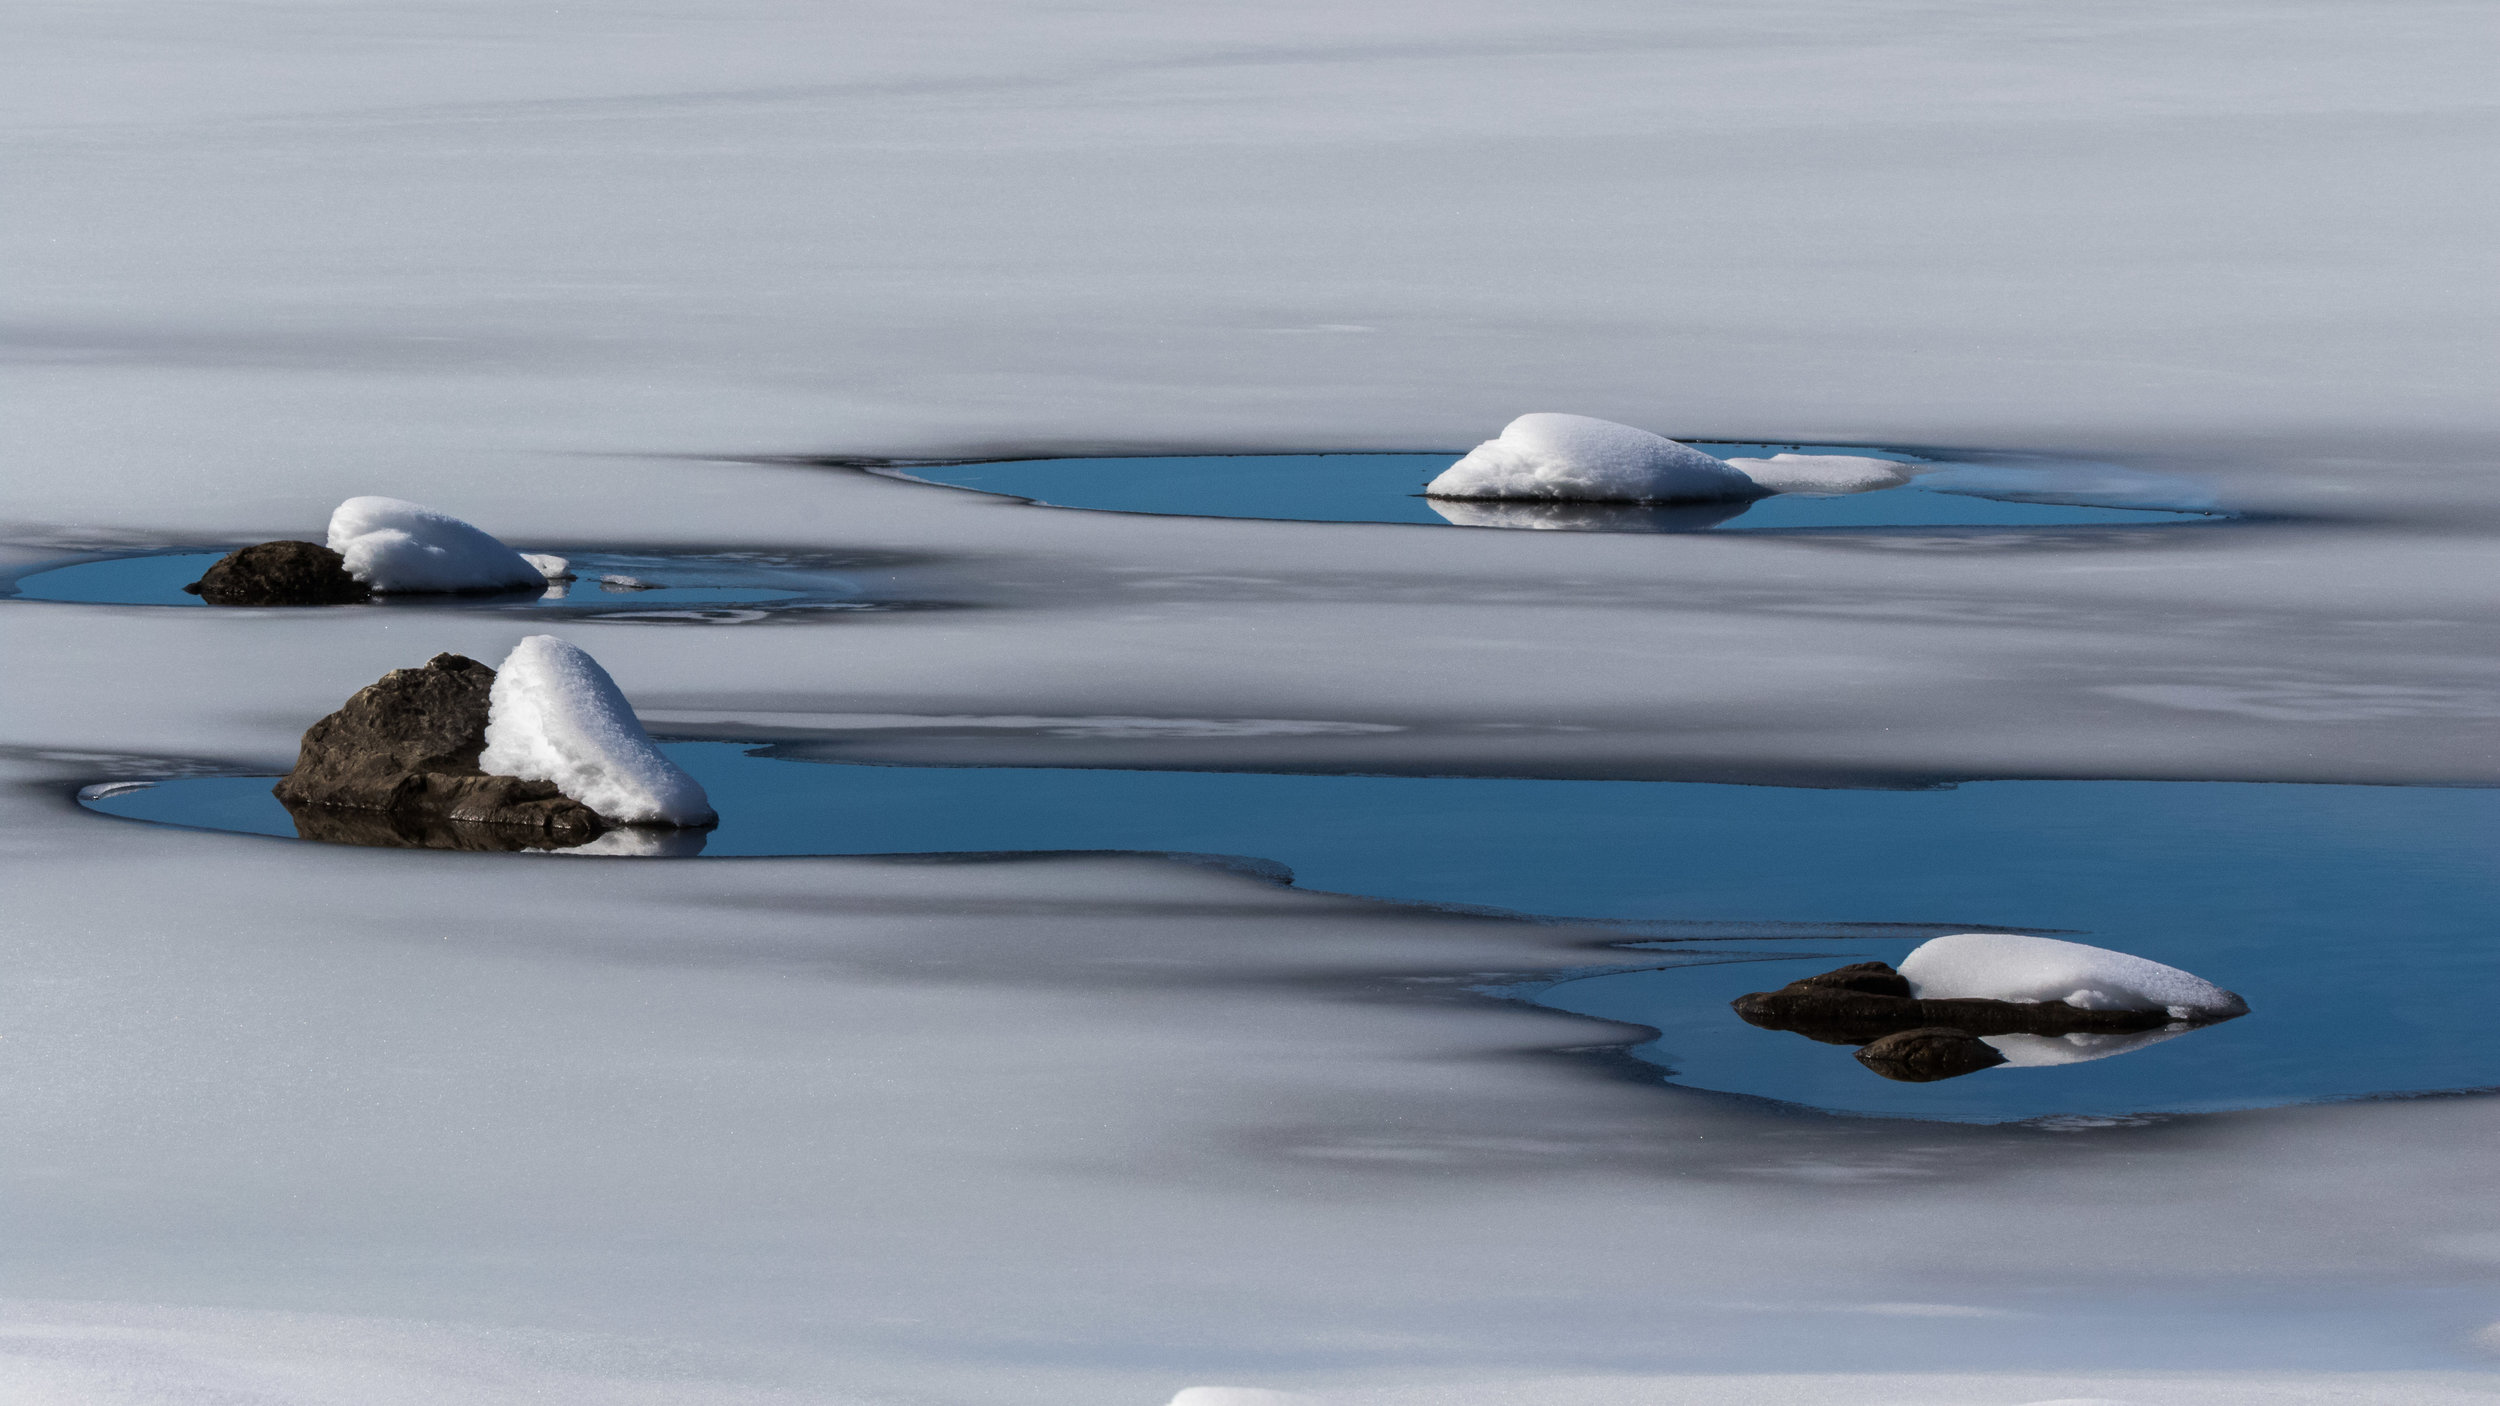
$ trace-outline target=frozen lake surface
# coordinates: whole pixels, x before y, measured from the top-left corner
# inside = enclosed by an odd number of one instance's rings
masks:
[[[1568,918],[1632,920],[1618,963],[1660,965],[1525,987],[1543,1005],[1659,1029],[1633,1052],[1681,1084],[1843,1111],[1967,1120],[2194,1111],[2500,1085],[2500,1046],[2482,1038],[2500,971],[2489,915],[2500,908],[2500,790],[2215,783],[1997,781],[1929,791],[1824,791],[1706,784],[982,767],[867,766],[774,759],[765,748],[679,741],[663,749],[700,781],[723,817],[718,828],[655,839],[661,856],[861,855],[1113,851],[1224,856],[1279,870],[1305,889]],[[2119,1057],[2055,1068],[2001,1069],[1934,1085],[1892,1084],[1860,1068],[1842,1048],[1743,1024],[1726,1002],[1848,961],[1897,961],[1926,936],[1975,926],[2066,932],[2206,975],[2248,997],[2257,1014]],[[294,838],[299,828],[260,776],[107,784],[88,807],[128,818]]]
[[[2488,1402],[2500,1307],[2500,1101],[2479,1093],[2003,1124],[1847,1115],[1848,1051],[1716,1021],[1724,983],[1899,950],[1874,921],[2072,928],[2242,990],[2250,1016],[2073,1071],[1982,1071],[1939,1095],[2126,1077],[2185,1111],[2232,1089],[2423,1089],[2482,1079],[2484,789],[2500,783],[2500,404],[2489,394],[2499,203],[2487,7],[2441,0],[2005,8],[1796,0],[842,6],[763,0],[515,7],[474,0],[22,0],[0,12],[0,575],[305,535],[308,513],[368,493],[445,506],[519,547],[784,562],[854,584],[810,610],[715,598],[282,610],[171,608],[126,597],[0,601],[0,1398],[81,1405],[1161,1406],[1189,1385],[1275,1387],[1341,1406]],[[596,657],[645,719],[820,796],[837,777],[907,788],[851,823],[862,847],[971,844],[958,810],[913,802],[913,769],[1068,771],[1387,794],[1706,795],[1741,803],[1656,854],[1563,808],[1530,836],[1426,807],[1366,830],[1276,805],[1102,804],[1101,843],[1217,847],[1296,863],[1300,881],[1128,852],[1034,855],[1063,820],[999,798],[986,858],[811,856],[612,862],[304,844],[83,813],[82,786],[285,771],[306,726],[387,670],[553,631]],[[2007,501],[2128,513],[2122,521],[1748,530],[1758,511],[1678,537],[1052,510],[827,465],[1362,454],[1475,444],[1529,409],[1784,444],[1901,446]],[[1621,909],[1555,923],[1435,903],[1574,909],[1525,887],[1631,854]],[[1785,1103],[1670,1083],[1776,1074]],[[1763,938],[1775,921],[1845,929],[1847,940]]]
[[[900,476],[1027,499],[1048,506],[1159,514],[1300,521],[1370,522],[1628,532],[1801,531],[1840,529],[2101,526],[2215,520],[2216,514],[2150,504],[2139,507],[1984,496],[1984,490],[2054,494],[2060,482],[2055,473],[2036,471],[2031,481],[2002,475],[1956,492],[1951,468],[1898,488],[1844,495],[1778,494],[1748,501],[1675,505],[1437,502],[1422,495],[1422,487],[1459,458],[1454,454],[1310,454],[1077,458],[912,466],[888,470]],[[1694,447],[1721,457],[1823,452],[1914,461],[1908,456],[1871,448],[1691,441]]]

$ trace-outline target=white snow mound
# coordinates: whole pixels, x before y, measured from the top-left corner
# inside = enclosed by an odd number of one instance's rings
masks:
[[[1764,490],[1729,463],[1678,442],[1630,426],[1573,414],[1531,413],[1512,420],[1497,438],[1479,445],[1428,484],[1425,495],[1438,498],[1636,502],[1709,501],[1760,497]]]
[[[524,638],[502,662],[491,690],[485,746],[478,763],[487,773],[553,782],[563,794],[586,805],[606,819],[623,824],[704,825],[717,819],[700,784],[659,751],[607,672],[587,653],[555,636],[541,635]]]
[[[1780,453],[1768,458],[1734,458],[1725,460],[1767,492],[1835,495],[1859,493],[1900,486],[1914,477],[1910,467],[1896,461],[1863,456]]]
[[[2174,1019],[2219,1019],[2245,1014],[2248,1008],[2239,996],[2182,970],[2120,952],[2056,939],[2004,934],[1954,934],[1931,939],[1910,953],[1897,968],[1921,999],[1974,998],[2024,1002],[2062,1001],[2083,1010],[2164,1010]]]
[[[469,523],[407,501],[377,495],[348,498],[334,512],[328,528],[327,546],[343,555],[348,573],[379,593],[419,593],[482,591],[543,586],[548,578],[533,562]]]
[[[525,552],[518,554],[528,563],[548,582],[562,582],[574,579],[568,559],[560,555]]]

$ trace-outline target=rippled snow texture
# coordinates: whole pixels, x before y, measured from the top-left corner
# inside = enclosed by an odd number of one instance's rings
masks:
[[[563,570],[562,558],[552,558],[558,569],[552,573],[468,522],[411,502],[382,496],[360,496],[345,500],[334,512],[328,528],[327,545],[343,555],[348,573],[380,593],[433,593],[483,591],[539,586]]]
[[[1935,937],[1910,953],[1897,968],[1921,999],[1976,998],[2028,1002],[2060,1001],[2085,1010],[2166,1010],[2174,1019],[2219,1018],[2245,1014],[2248,1006],[2236,995],[2192,974],[2133,955],[2057,939],[2007,934],[1968,933]]]
[[[554,782],[564,794],[617,823],[695,826],[717,819],[700,784],[658,750],[609,674],[589,654],[553,635],[537,635],[521,640],[499,667],[491,695],[485,747],[478,764],[485,772]]]
[[[1592,417],[1557,413],[1530,413],[1512,420],[1497,438],[1482,443],[1430,482],[1425,493],[1437,498],[1619,502],[1713,501],[1757,497],[1762,492],[1751,479],[1716,457],[1644,430]]]

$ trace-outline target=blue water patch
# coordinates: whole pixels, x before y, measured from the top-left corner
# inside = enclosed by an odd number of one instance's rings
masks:
[[[2489,993],[2499,989],[2500,790],[2238,783],[2003,781],[1924,791],[1832,791],[1692,783],[858,765],[777,759],[746,743],[670,743],[665,749],[705,785],[723,821],[702,839],[706,856],[1111,850],[1229,854],[1287,865],[1303,888],[1619,922],[1624,949],[1589,958],[1619,971],[1516,985],[1508,995],[1659,1030],[1633,1051],[1673,1082],[1851,1112],[1979,1121],[2215,1109],[2500,1084],[2500,1045],[2490,1037]],[[1979,928],[2050,932],[2179,966],[2243,994],[2253,1014],[2109,1059],[2054,1068],[1999,1068],[1936,1084],[1891,1084],[1857,1065],[1848,1049],[1743,1024],[1725,1002],[1845,962],[1899,959],[1926,935]],[[134,819],[290,836],[296,828],[260,778],[176,779],[87,800],[92,809]]]
[[[1050,506],[1172,515],[1285,520],[1492,526],[1634,532],[1742,531],[2099,526],[2213,521],[2213,514],[2163,508],[2001,499],[1914,482],[1900,487],[1848,495],[1781,494],[1745,502],[1667,506],[1604,504],[1441,504],[1422,497],[1422,487],[1460,457],[1453,453],[1327,454],[1045,459],[920,466],[893,472],[934,483],[1026,498]],[[1877,448],[1696,441],[1696,447],[1723,457],[1768,457],[1780,453],[1830,453],[1917,463],[1910,456]]]
[[[755,554],[691,553],[585,553],[568,556],[576,579],[535,590],[484,595],[383,595],[362,606],[293,607],[315,609],[450,609],[540,613],[623,621],[733,623],[803,612],[887,608],[890,603],[871,600],[859,582],[841,573]],[[184,590],[226,553],[172,550],[77,562],[21,574],[4,593],[24,601],[215,608]]]

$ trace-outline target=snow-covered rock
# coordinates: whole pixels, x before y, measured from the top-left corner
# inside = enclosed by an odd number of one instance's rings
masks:
[[[1754,498],[1765,492],[1753,479],[1718,458],[1650,432],[1593,417],[1555,413],[1532,413],[1513,419],[1496,438],[1479,445],[1428,484],[1425,495],[1436,498],[1629,502],[1707,501]]]
[[[490,773],[552,782],[561,792],[609,820],[624,824],[705,825],[717,819],[700,784],[658,750],[608,673],[584,651],[554,636],[542,635],[524,638],[505,659],[493,682],[480,767]]]
[[[1910,467],[1897,461],[1863,456],[1780,453],[1767,458],[1733,458],[1723,461],[1742,473],[1766,492],[1830,495],[1852,494],[1900,486],[1914,477]]]
[[[2237,995],[2185,971],[2121,952],[2055,939],[2008,934],[1953,934],[1932,939],[1910,953],[1897,968],[1919,999],[1975,998],[2019,1002],[2060,1001],[2083,1010],[2161,1010],[2178,1020],[2219,1020],[2246,1014],[2248,1005]]]
[[[532,561],[471,524],[411,502],[382,496],[361,496],[346,500],[335,510],[328,528],[327,545],[343,557],[348,573],[376,593],[430,593],[473,592],[542,587],[549,577]]]
[[[552,583],[558,583],[575,579],[568,559],[560,555],[523,552],[520,556],[540,573],[545,580]]]

